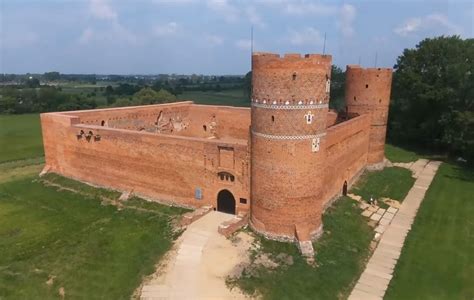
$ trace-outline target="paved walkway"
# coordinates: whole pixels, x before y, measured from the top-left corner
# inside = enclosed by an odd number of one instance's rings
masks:
[[[383,234],[377,247],[348,299],[352,300],[363,299],[363,300],[382,299],[390,282],[395,267],[401,252],[406,237],[415,218],[418,209],[425,195],[441,162],[423,160],[419,159],[417,162],[404,166],[413,170],[416,181],[404,200],[399,210],[388,227]]]
[[[226,214],[212,211],[190,225],[177,241],[175,249],[171,254],[164,269],[157,271],[156,276],[143,286],[141,293],[141,299],[151,300],[178,299],[182,300],[189,299],[246,299],[237,289],[230,291],[225,284],[226,277],[237,269],[240,263],[248,259],[247,251],[251,244],[251,239],[246,240],[247,235],[237,235],[241,238],[239,243],[233,243],[217,232],[218,227],[222,222],[232,219],[234,215]]]

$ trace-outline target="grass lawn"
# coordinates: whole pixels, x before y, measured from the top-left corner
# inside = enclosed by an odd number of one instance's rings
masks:
[[[178,99],[183,100],[191,100],[198,104],[221,105],[233,106],[248,107],[250,106],[250,101],[245,98],[243,89],[238,89],[236,90],[225,90],[221,92],[210,91],[206,92],[196,91],[188,91],[178,95]]]
[[[407,150],[400,147],[389,144],[385,144],[385,154],[386,158],[395,163],[396,162],[413,162],[421,158],[418,154],[412,151]]]
[[[294,264],[285,268],[281,267],[274,271],[262,268],[258,270],[258,275],[254,276],[247,274],[232,284],[236,284],[246,292],[250,294],[256,293],[262,295],[264,299],[337,299],[346,297],[350,294],[353,284],[363,270],[364,262],[369,254],[369,245],[373,235],[372,229],[367,225],[367,221],[360,215],[361,210],[357,207],[356,202],[346,197],[342,197],[330,208],[326,212],[323,217],[324,227],[324,234],[314,245],[316,253],[315,259],[318,267],[312,267],[305,262],[294,244],[266,240],[261,238],[261,250],[275,256],[282,252],[294,256]]]
[[[404,201],[403,200],[415,182],[415,178],[412,177],[412,172],[408,169],[397,167],[390,167],[384,169],[381,171],[366,172],[354,186],[351,191],[356,194],[362,196],[363,200],[368,200],[372,197],[375,199],[379,199],[385,197],[400,201]]]
[[[141,283],[142,276],[153,272],[155,264],[171,246],[176,234],[172,233],[170,222],[185,210],[156,204],[144,203],[143,200],[135,199],[133,205],[125,206],[120,210],[115,206],[107,205],[102,198],[118,196],[116,192],[98,189],[54,175],[49,175],[40,180],[34,176],[28,175],[16,179],[0,182],[0,299],[59,299],[58,290],[63,287],[67,298],[94,299],[129,299],[134,290]],[[147,207],[138,211],[134,206]],[[65,187],[61,190],[56,185]]]
[[[39,114],[27,114],[25,115],[0,115],[0,163],[10,161],[43,156],[43,148]]]
[[[419,210],[415,221],[407,238],[388,290],[385,299],[474,299],[474,170],[463,169],[452,164],[444,163],[440,168],[431,185]]]

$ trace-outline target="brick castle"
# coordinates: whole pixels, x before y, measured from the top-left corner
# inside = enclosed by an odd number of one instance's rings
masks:
[[[310,241],[322,232],[322,213],[332,200],[344,193],[365,169],[383,167],[385,136],[393,70],[386,68],[363,68],[351,65],[347,67],[345,92],[346,112],[338,114],[328,108],[331,72],[331,56],[312,54],[301,56],[297,54],[280,55],[268,53],[254,53],[252,57],[252,90],[251,109],[223,106],[197,105],[190,101],[167,104],[41,114],[41,119],[46,160],[45,170],[96,185],[133,193],[148,199],[193,208],[209,205],[220,211],[236,214],[250,214],[249,223],[253,229],[269,238],[290,241]]]

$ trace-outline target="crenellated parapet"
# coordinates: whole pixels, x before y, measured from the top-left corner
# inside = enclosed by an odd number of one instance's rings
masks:
[[[296,104],[300,102],[308,104],[311,102],[320,104],[323,103],[327,104],[329,100],[329,91],[331,64],[332,59],[331,55],[309,54],[302,56],[299,54],[286,54],[282,56],[270,53],[255,53],[252,57],[252,72],[253,76],[252,83],[253,90],[252,91],[253,99],[262,102],[285,104],[285,103]]]

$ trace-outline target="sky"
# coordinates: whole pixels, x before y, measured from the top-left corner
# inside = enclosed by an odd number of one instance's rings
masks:
[[[332,55],[333,63],[344,69],[347,64],[360,64],[366,67],[392,67],[404,48],[414,48],[418,42],[425,38],[441,35],[459,35],[463,38],[472,38],[474,34],[474,1],[457,0],[451,1],[405,0],[335,1],[280,0],[39,0],[0,0],[0,73],[41,73],[49,71],[58,71],[62,73],[113,74],[158,74],[162,73],[230,75],[244,74],[250,70],[251,30],[253,26],[253,51],[284,53],[322,53],[326,36],[325,53]]]

